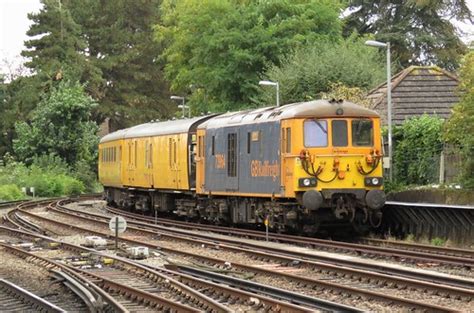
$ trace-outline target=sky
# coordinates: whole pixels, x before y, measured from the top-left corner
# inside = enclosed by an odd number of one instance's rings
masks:
[[[17,61],[22,62],[17,58],[24,47],[23,42],[27,39],[26,32],[28,30],[31,21],[27,18],[27,14],[31,12],[38,12],[41,7],[40,0],[0,0],[0,61],[1,67],[0,72],[4,73],[4,60],[6,59],[11,62]]]
[[[7,63],[14,67],[19,65],[22,61],[19,56],[24,47],[23,42],[27,39],[26,32],[30,25],[31,21],[27,18],[27,14],[33,12],[38,12],[41,7],[40,0],[0,0],[0,73],[5,73],[9,71]],[[466,33],[462,40],[467,43],[474,41],[474,25],[464,24],[466,23],[455,22],[456,26]],[[472,12],[474,12],[474,0],[466,0]]]

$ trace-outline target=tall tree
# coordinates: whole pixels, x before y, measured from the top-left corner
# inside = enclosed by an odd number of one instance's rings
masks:
[[[206,0],[201,1],[185,0],[181,1],[165,0],[162,5],[163,15],[163,25],[156,27],[156,35],[159,42],[166,45],[165,58],[167,62],[165,70],[173,90],[182,94],[192,93],[191,102],[194,106],[200,100],[210,103],[213,110],[230,110],[251,104],[252,100],[258,93],[258,78],[267,66],[279,63],[280,58],[295,48],[324,38],[331,40],[340,37],[341,25],[338,17],[340,6],[337,1],[315,0],[288,1],[284,0],[268,1]],[[201,104],[198,110],[205,111],[210,107]]]
[[[394,54],[399,63],[403,67],[416,64],[435,64],[450,70],[457,68],[460,56],[466,52],[466,47],[460,39],[456,27],[451,23],[452,19],[472,21],[472,14],[464,0],[351,0],[347,9],[348,15],[345,19],[345,30],[346,36],[355,30],[362,34],[374,34],[377,40],[391,43]]]
[[[81,33],[81,27],[74,20],[69,9],[69,0],[41,0],[43,6],[39,13],[32,13],[27,15],[33,22],[26,34],[32,38],[24,43],[27,49],[20,53],[31,60],[26,64],[37,76],[42,81],[48,83],[61,80],[65,75],[84,82],[93,83],[100,79],[100,73],[87,61],[86,50],[86,43]]]
[[[100,102],[98,109],[99,119],[109,117],[116,123],[115,127],[121,127],[171,115],[174,106],[169,99],[168,86],[163,76],[163,65],[159,58],[163,48],[154,41],[152,27],[160,21],[159,6],[162,0],[139,0],[135,1],[121,0],[112,1],[98,0],[70,0],[70,9],[74,19],[82,26],[82,33],[88,47],[88,57],[91,63],[101,70],[103,82],[92,96]]]
[[[39,102],[43,93],[43,87],[41,84],[40,80],[33,76],[27,76],[23,77],[18,77],[9,83],[0,84],[3,91],[3,100],[0,101],[0,110],[2,118],[0,120],[0,157],[4,155],[7,152],[12,153],[13,151],[12,141],[15,133],[15,123],[19,121],[25,121],[31,119],[31,113]]]

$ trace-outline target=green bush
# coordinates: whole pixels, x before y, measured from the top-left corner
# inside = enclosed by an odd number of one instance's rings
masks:
[[[61,192],[65,195],[70,196],[76,196],[84,192],[85,190],[84,184],[80,181],[75,178],[68,176],[63,175],[65,176],[60,177],[59,179],[62,185],[63,191]]]
[[[395,144],[394,151],[394,174],[396,182],[403,185],[424,185],[430,183],[436,182],[439,174],[437,163],[440,158],[440,154],[443,148],[442,134],[443,124],[443,120],[437,117],[424,115],[419,117],[415,117],[405,121],[402,125],[394,128],[394,140]]]
[[[96,172],[92,171],[90,165],[85,161],[79,161],[75,164],[74,173],[73,177],[83,183],[84,188],[85,192],[93,193],[94,192],[98,192],[102,186],[98,182]]]
[[[12,184],[8,184],[6,185],[0,185],[0,201],[9,201],[22,199],[24,196],[20,189],[17,185]]]
[[[11,162],[6,165],[0,167],[0,186],[5,190],[5,194],[15,194],[11,186],[15,186],[19,190],[23,187],[35,187],[35,196],[42,197],[51,197],[77,195],[83,193],[87,190],[85,184],[72,173],[65,164],[58,159],[47,157],[39,160],[29,167],[19,162]],[[89,183],[93,186],[97,186],[93,178],[89,178]],[[10,186],[8,188],[4,186]]]
[[[460,180],[465,188],[470,189],[474,189],[474,100],[474,51],[472,51],[464,57],[461,68],[459,72],[460,76],[460,81],[459,90],[462,92],[460,102],[453,107],[453,113],[446,124],[444,137],[447,141],[459,147],[463,160],[460,170]]]

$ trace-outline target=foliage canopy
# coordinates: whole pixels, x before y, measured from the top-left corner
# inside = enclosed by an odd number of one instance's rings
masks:
[[[436,181],[438,173],[433,163],[439,162],[439,157],[443,147],[442,131],[443,127],[443,120],[433,116],[424,115],[406,120],[402,125],[394,128],[394,140],[396,144],[394,151],[394,168],[395,180],[406,185],[415,184],[422,185]]]
[[[450,20],[452,19],[472,21],[472,15],[465,0],[397,0],[393,1],[367,0],[350,0],[347,10],[348,15],[345,19],[345,33],[349,36],[354,30],[362,34],[374,34],[377,40],[391,43],[395,58],[402,68],[414,65],[434,64],[449,70],[457,69],[460,56],[466,52],[466,47],[458,36],[458,32]]]
[[[14,151],[20,160],[31,163],[34,157],[53,154],[66,161],[68,165],[73,166],[80,160],[84,160],[92,165],[95,163],[98,140],[96,133],[98,129],[96,123],[90,120],[92,109],[97,105],[90,97],[85,94],[82,86],[77,82],[63,81],[51,91],[48,97],[42,100],[32,114],[31,123],[21,122],[16,124],[17,139],[14,140]]]
[[[330,91],[331,85],[338,82],[348,87],[356,87],[367,90],[384,80],[386,73],[384,60],[377,50],[364,45],[364,38],[358,39],[354,36],[334,42],[325,41],[297,49],[290,55],[283,60],[279,66],[275,65],[270,67],[263,76],[280,83],[280,93],[284,103],[306,101],[319,98],[321,93]],[[264,103],[274,103],[274,91],[267,88],[262,88]]]
[[[474,188],[474,52],[470,52],[464,58],[460,72],[460,90],[462,93],[461,101],[453,109],[453,113],[451,117],[448,121],[445,130],[445,136],[448,141],[458,145],[460,145],[464,160],[464,165],[462,171],[462,179],[466,187]]]
[[[186,94],[191,87],[191,93],[204,93],[207,101],[214,104],[213,110],[229,110],[248,105],[257,94],[259,76],[268,65],[279,64],[280,59],[294,48],[325,39],[332,40],[339,38],[341,31],[341,23],[338,17],[340,6],[337,2],[324,0],[268,1],[205,0],[201,1],[186,0],[180,1],[165,0],[162,5],[163,17],[163,25],[155,26],[156,41],[167,46],[164,53],[166,77],[170,80],[172,90]]]

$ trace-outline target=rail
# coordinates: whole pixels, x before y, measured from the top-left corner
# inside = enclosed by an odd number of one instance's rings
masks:
[[[6,299],[14,298],[32,307],[31,309],[39,311],[55,313],[56,312],[66,312],[66,311],[57,306],[34,294],[29,291],[22,288],[4,279],[0,279],[0,290],[2,290],[9,295]],[[10,308],[6,305],[0,305],[1,308],[5,310],[14,309],[19,309],[17,308]],[[1,300],[4,300],[3,296]]]

